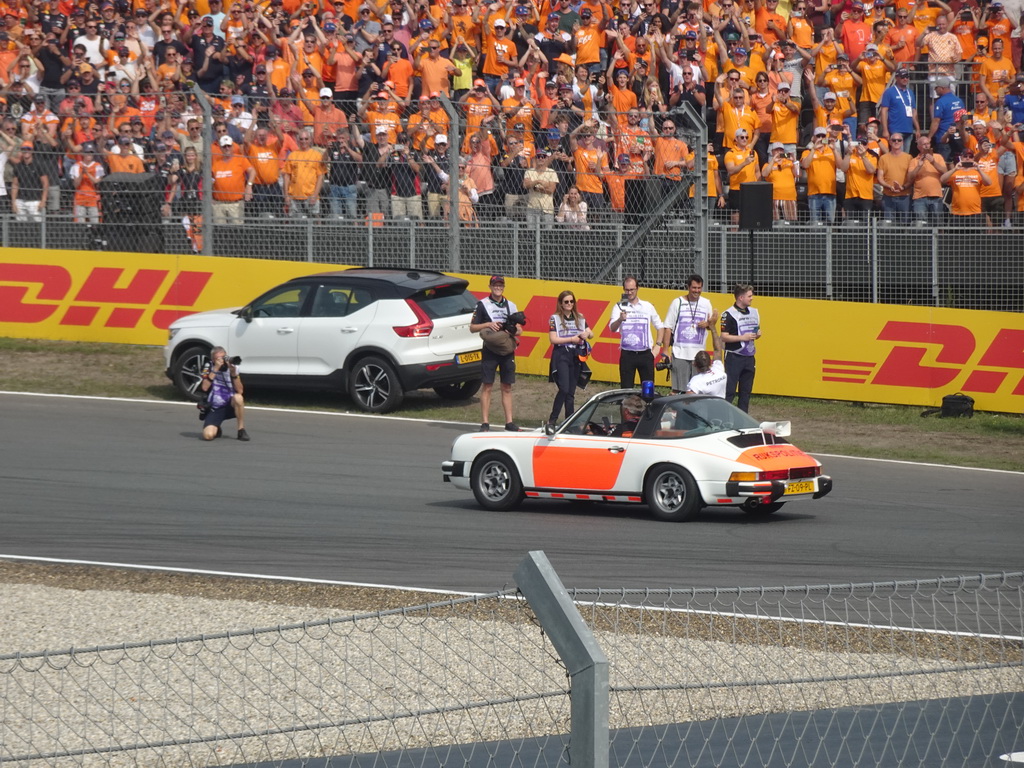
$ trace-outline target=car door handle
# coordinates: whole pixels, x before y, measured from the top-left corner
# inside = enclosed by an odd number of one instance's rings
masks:
[[[284,327],[277,329],[277,335],[286,335],[294,333],[294,328]]]
[[[625,452],[626,448],[624,446],[620,446],[616,445],[617,446],[612,446],[607,449],[609,452],[616,453],[620,453]]]
[[[359,330],[357,327],[349,326],[345,326],[340,328],[340,332],[345,333],[353,333]]]

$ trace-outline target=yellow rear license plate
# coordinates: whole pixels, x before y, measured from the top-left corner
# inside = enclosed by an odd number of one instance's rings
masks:
[[[784,495],[812,493],[815,491],[815,485],[813,481],[803,481],[799,482],[792,482],[787,485]]]
[[[465,353],[457,356],[456,360],[458,364],[465,364],[480,361],[482,358],[482,351],[474,351],[476,352]]]

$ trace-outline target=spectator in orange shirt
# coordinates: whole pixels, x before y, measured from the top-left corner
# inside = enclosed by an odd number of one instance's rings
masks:
[[[632,169],[630,155],[622,154],[617,159],[617,163],[614,172],[605,175],[605,182],[608,189],[611,209],[619,214],[626,211],[626,182],[641,178],[640,174],[635,173]]]
[[[111,173],[133,173],[140,174],[145,172],[145,167],[140,157],[134,152],[132,137],[126,133],[118,137],[117,146],[109,151],[105,156],[106,163]]]
[[[569,134],[569,145],[574,159],[576,175],[576,185],[582,198],[586,202],[588,210],[593,211],[605,208],[606,204],[603,192],[603,177],[609,170],[609,163],[607,153],[596,145],[596,133],[599,123],[595,120],[587,120]]]
[[[763,179],[771,183],[773,187],[774,220],[781,220],[789,222],[795,222],[797,218],[797,195],[796,182],[799,175],[799,169],[792,155],[787,154],[785,147],[781,142],[772,142],[769,147],[769,160],[764,165],[761,172]]]
[[[941,176],[940,182],[952,188],[951,214],[959,224],[973,225],[983,225],[985,220],[982,211],[981,191],[982,185],[989,184],[993,181],[975,166],[973,153],[965,151],[955,165]]]
[[[252,199],[252,189],[255,172],[251,165],[244,156],[235,153],[234,141],[226,134],[219,139],[220,155],[213,158],[212,163],[213,186],[212,190],[214,222],[222,224],[240,225],[244,223],[244,203]]]
[[[750,144],[750,134],[746,128],[740,128],[735,131],[734,138],[734,147],[725,154],[725,167],[729,177],[729,207],[732,211],[732,224],[738,224],[740,203],[741,183],[761,180],[761,171],[757,161],[757,156]]]
[[[418,68],[421,73],[422,92],[424,95],[438,92],[449,96],[451,84],[450,75],[462,75],[462,70],[448,59],[441,56],[441,45],[439,41],[431,39],[426,47],[426,50],[421,51],[418,62]]]
[[[807,175],[808,204],[811,222],[817,224],[834,224],[836,207],[836,169],[838,162],[835,146],[829,143],[827,129],[820,126],[814,129],[811,146],[805,151],[801,158],[801,165]]]
[[[933,226],[938,224],[943,211],[941,177],[947,170],[947,165],[942,155],[934,151],[932,139],[929,135],[920,135],[917,140],[918,155],[912,163],[907,178],[907,184],[913,183],[912,212],[915,220],[925,222]]]
[[[293,217],[316,216],[320,214],[321,194],[327,169],[322,150],[312,146],[312,129],[302,129],[297,136],[298,148],[289,153],[282,171],[282,178],[284,189],[284,200],[287,213]]]
[[[99,214],[99,195],[96,187],[105,172],[103,166],[95,158],[95,145],[91,142],[87,142],[82,146],[81,159],[72,166],[69,172],[70,177],[75,189],[74,202],[74,222],[79,223],[85,223],[98,224],[100,219]]]
[[[846,178],[844,208],[847,222],[870,217],[874,207],[874,188],[875,174],[877,170],[875,153],[862,142],[853,142],[850,151],[838,159],[838,168],[844,172]]]
[[[890,151],[878,160],[877,181],[883,190],[882,206],[885,216],[901,224],[908,216],[910,211],[912,185],[908,180],[912,156],[905,149],[906,140],[902,134],[895,133],[890,136]]]

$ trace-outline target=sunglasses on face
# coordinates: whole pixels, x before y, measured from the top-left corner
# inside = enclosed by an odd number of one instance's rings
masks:
[[[575,300],[571,299],[564,299],[561,304],[571,305],[575,304]]]

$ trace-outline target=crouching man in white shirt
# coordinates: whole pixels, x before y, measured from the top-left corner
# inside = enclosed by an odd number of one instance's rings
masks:
[[[697,372],[689,381],[687,385],[687,394],[706,394],[725,399],[727,376],[723,362],[724,354],[724,346],[721,341],[716,324],[712,324],[708,326],[712,333],[714,356],[703,350],[696,354],[693,361],[693,365]]]

